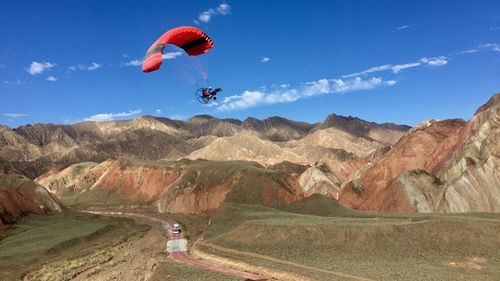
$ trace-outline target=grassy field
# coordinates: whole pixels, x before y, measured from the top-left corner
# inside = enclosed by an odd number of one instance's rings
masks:
[[[56,259],[64,259],[84,254],[87,251],[91,251],[96,249],[95,245],[107,245],[119,241],[139,232],[147,231],[148,226],[139,226],[129,219],[112,219],[77,213],[65,212],[65,213],[49,216],[29,216],[13,228],[0,233],[0,280],[11,280],[18,279],[26,272],[49,260]]]
[[[227,281],[241,281],[241,279],[235,277],[229,276],[215,272],[205,270],[194,267],[188,266],[181,264],[169,259],[165,262],[159,265],[157,269],[152,276],[148,281],[204,281],[208,280]]]
[[[0,280],[19,280],[23,278],[30,280],[70,280],[75,273],[85,272],[82,276],[87,280],[108,280],[110,271],[120,275],[121,268],[119,264],[123,258],[133,266],[140,266],[143,261],[139,258],[133,258],[141,252],[148,251],[148,247],[158,248],[161,254],[147,258],[156,260],[154,269],[144,269],[144,273],[150,270],[148,280],[216,280],[227,281],[240,279],[218,273],[180,264],[169,258],[167,252],[161,250],[165,245],[158,243],[141,242],[151,227],[140,221],[124,218],[109,217],[78,213],[69,211],[61,214],[50,216],[29,216],[14,227],[0,233]],[[184,228],[188,236],[199,237],[206,227],[208,220],[194,216],[186,215],[168,215],[183,223]],[[143,247],[126,249],[132,244],[136,245],[143,245]],[[153,235],[163,235],[164,232],[158,224],[159,232]],[[127,280],[134,280],[135,276],[127,276]],[[115,251],[120,248],[121,256]]]
[[[252,205],[225,203],[212,220],[205,236],[205,245],[200,244],[200,249],[251,263],[306,275],[321,280],[348,280],[360,277],[378,280],[500,280],[500,214],[464,214],[460,215],[356,212],[335,205],[331,200],[329,205],[323,198],[318,197],[306,202],[300,202],[289,207],[284,211]],[[323,213],[329,216],[311,215],[307,213]],[[353,278],[343,276],[352,274]]]

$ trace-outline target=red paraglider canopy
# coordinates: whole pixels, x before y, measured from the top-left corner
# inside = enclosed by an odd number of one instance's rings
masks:
[[[183,26],[172,29],[164,33],[147,51],[143,64],[143,72],[153,72],[161,67],[163,50],[167,44],[173,44],[183,49],[189,56],[197,56],[208,52],[214,45],[212,39],[206,34],[198,28],[187,26]]]

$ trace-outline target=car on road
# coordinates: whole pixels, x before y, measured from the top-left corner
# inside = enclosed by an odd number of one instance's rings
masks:
[[[173,226],[172,230],[173,234],[177,234],[181,233],[181,228],[179,224],[178,223],[174,223],[176,224],[173,224]]]

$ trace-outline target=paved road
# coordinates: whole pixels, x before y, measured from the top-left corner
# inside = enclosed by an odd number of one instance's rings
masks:
[[[167,243],[167,250],[170,254],[172,258],[178,262],[207,270],[218,272],[228,275],[234,276],[248,280],[268,280],[268,278],[254,274],[225,267],[218,264],[211,263],[191,257],[187,252],[187,242],[184,238],[183,232],[176,234],[172,233],[173,225],[178,222],[168,218],[162,218],[147,214],[110,211],[85,211],[83,212],[109,216],[116,216],[137,217],[160,223],[164,229],[168,232],[170,239]]]

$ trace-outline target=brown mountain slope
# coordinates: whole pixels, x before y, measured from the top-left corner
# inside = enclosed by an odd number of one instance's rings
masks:
[[[301,147],[305,145],[313,145],[333,149],[341,149],[360,157],[366,156],[373,151],[384,146],[380,142],[353,135],[352,134],[333,127],[329,128],[317,130],[310,133],[303,138],[298,140],[293,140],[283,143],[283,146],[293,148]]]
[[[209,215],[224,201],[246,203],[263,204],[269,206],[285,206],[289,203],[304,197],[304,193],[296,180],[306,167],[290,163],[281,164],[274,167],[265,168],[254,162],[238,161],[213,161],[199,160],[195,161],[185,160],[175,162],[159,161],[149,161],[127,158],[118,159],[101,163],[84,163],[71,166],[58,173],[54,173],[38,178],[37,182],[47,187],[63,200],[72,204],[90,205],[123,206],[130,207],[135,205],[150,206],[161,212],[173,212]]]
[[[262,120],[250,117],[244,120],[241,126],[246,129],[254,130],[260,133],[268,138],[273,141],[287,141],[293,139],[299,139],[305,136],[315,125],[304,122],[299,122],[291,120],[276,116]]]
[[[398,125],[391,123],[384,123],[380,124],[363,120],[356,117],[348,116],[348,117],[331,114],[319,125],[314,128],[314,130],[319,130],[333,127],[356,136],[374,140],[386,145],[394,145],[411,127],[404,125]]]
[[[186,121],[172,120],[167,118],[146,116],[128,120],[101,122],[82,122],[70,125],[39,124],[22,126],[15,129],[0,126],[0,157],[7,159],[21,172],[31,178],[35,178],[54,166],[64,168],[72,164],[89,161],[99,162],[124,156],[129,156],[149,160],[165,159],[174,160],[184,157],[195,151],[216,142],[216,138],[232,137],[238,134],[258,134],[260,138],[290,149],[277,153],[278,158],[282,152],[286,158],[262,162],[274,163],[288,160],[306,163],[322,160],[335,155],[342,149],[357,155],[363,155],[381,146],[379,142],[362,135],[352,135],[349,128],[357,125],[348,126],[349,122],[365,123],[378,128],[376,124],[356,119],[347,119],[337,124],[322,124],[334,127],[318,130],[310,135],[319,124],[311,124],[289,120],[279,117],[272,117],[262,120],[248,118],[244,122],[234,119],[220,119],[206,115],[198,115]],[[249,147],[242,157],[229,153],[226,158],[219,157],[215,159],[235,159],[253,160],[266,155],[250,155],[253,148]],[[387,130],[381,134],[387,133],[392,136],[394,132]],[[292,140],[292,144],[278,142]],[[256,151],[263,151],[268,149],[261,148]]]
[[[193,136],[197,137],[211,135],[220,137],[231,136],[238,132],[242,130],[241,125],[241,121],[234,119],[220,119],[207,115],[196,115],[186,121],[186,126]]]
[[[43,214],[62,211],[62,204],[56,198],[43,187],[35,183],[23,176],[15,173],[15,169],[6,162],[0,161],[0,166],[2,166],[0,170],[0,226],[14,223],[26,214]]]
[[[23,126],[13,130],[3,127],[0,133],[5,141],[0,144],[0,156],[10,160],[16,167],[26,175],[33,178],[48,170],[51,166],[56,165],[63,168],[75,163],[90,161],[100,162],[112,158],[123,156],[133,156],[145,159],[159,159],[163,158],[174,159],[184,156],[196,149],[183,139],[190,137],[191,133],[181,128],[177,129],[167,125],[165,120],[159,121],[151,117],[141,117],[131,120],[103,122],[85,122],[69,125],[40,124]]]
[[[218,138],[206,146],[198,150],[191,153],[188,157],[190,159],[197,159],[199,158],[211,160],[238,160],[255,161],[265,165],[273,164],[285,161],[296,163],[306,163],[311,162],[306,158],[301,156],[268,140],[263,138],[254,132],[248,131],[244,131],[228,137]]]
[[[412,130],[397,142],[394,148],[380,159],[361,176],[359,180],[352,183],[341,193],[340,202],[348,206],[364,210],[387,210],[435,212],[500,211],[500,141],[500,95],[497,94],[467,122],[458,119],[427,123]]]

